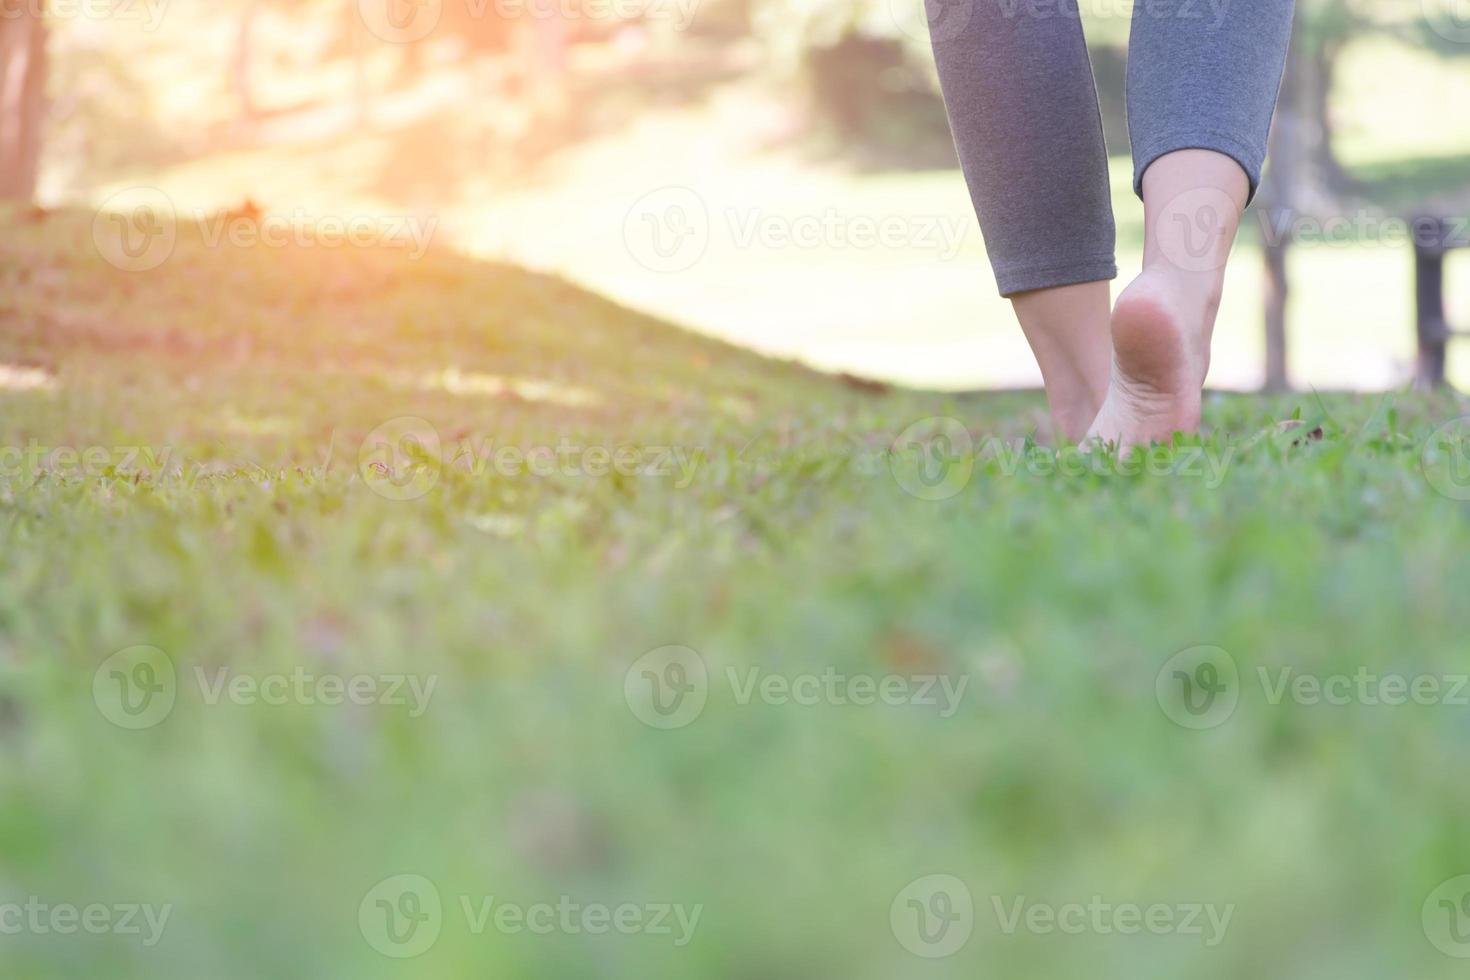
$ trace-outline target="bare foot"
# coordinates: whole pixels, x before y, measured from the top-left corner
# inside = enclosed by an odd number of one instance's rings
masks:
[[[1125,448],[1169,441],[1176,432],[1195,432],[1200,424],[1201,392],[1209,363],[1210,338],[1218,305],[1218,289],[1198,276],[1180,275],[1166,266],[1146,269],[1120,296],[1112,316],[1113,365],[1109,390],[1087,436]]]
[[[1229,256],[1249,194],[1249,177],[1233,158],[1210,150],[1186,149],[1164,155],[1147,168],[1142,181],[1145,215],[1144,271],[1120,296],[1111,320],[1113,359],[1108,393],[1088,436],[1126,449],[1156,441],[1168,442],[1176,432],[1194,432],[1199,428],[1201,393],[1209,364],[1209,349]]]

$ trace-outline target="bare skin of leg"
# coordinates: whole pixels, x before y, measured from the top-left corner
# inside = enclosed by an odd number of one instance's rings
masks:
[[[1104,403],[1088,435],[1125,448],[1170,440],[1175,432],[1196,432],[1200,424],[1201,396],[1210,361],[1210,343],[1223,288],[1226,265],[1249,193],[1249,179],[1236,160],[1209,150],[1183,150],[1163,156],[1147,169],[1143,182],[1146,234],[1143,273],[1120,294],[1111,322],[1113,357],[1111,380]]]
[[[1108,328],[1110,284],[1106,281],[1085,283],[1018,294],[1012,297],[1013,307],[1041,369],[1057,435],[1071,442],[1080,442],[1086,435],[1101,406],[1108,387],[1113,350]]]

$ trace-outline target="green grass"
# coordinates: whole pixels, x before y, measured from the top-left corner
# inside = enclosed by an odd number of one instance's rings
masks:
[[[9,223],[0,264],[0,555],[0,927],[5,903],[144,903],[171,911],[160,941],[29,928],[0,936],[7,975],[19,977],[1064,977],[1453,977],[1463,970],[1427,939],[1420,910],[1439,883],[1470,870],[1465,706],[1271,703],[1278,674],[1441,676],[1463,672],[1470,527],[1455,468],[1428,436],[1470,408],[1457,396],[1209,398],[1207,436],[1153,457],[1152,472],[1130,475],[1106,456],[1086,472],[1050,472],[1051,452],[1026,442],[1044,418],[1038,397],[875,390],[763,359],[631,313],[555,280],[433,252],[415,263],[394,252],[207,248],[186,231],[171,259],[151,273],[115,270],[92,247],[90,217],[61,213],[39,224]],[[475,929],[459,898],[517,905],[700,907],[692,937]],[[1231,907],[1225,936],[1004,931],[1001,920],[1023,903]],[[453,446],[556,446],[561,441],[645,453],[678,446],[693,475],[508,474],[465,465]],[[787,703],[739,694],[753,667],[763,675],[944,679],[966,685],[953,712],[917,703]],[[423,704],[254,703],[209,692],[224,676],[411,677],[433,695]],[[974,904],[973,934],[954,956],[929,960],[905,950],[908,884],[934,873],[963,880]],[[1235,713],[1204,731],[1179,726],[1167,660],[1198,644],[1222,647],[1238,669]],[[640,656],[671,644],[696,650],[710,678],[703,712],[678,729],[648,726]],[[437,942],[414,960],[383,956],[379,882],[405,873],[431,880],[442,902]],[[113,671],[147,680],[112,655],[149,645],[157,684],[173,669],[174,707],[148,728],[122,728]],[[29,446],[101,448],[89,473],[53,456],[37,471],[12,461]],[[1008,440],[965,476],[964,438]],[[384,423],[411,415],[419,444]],[[1200,457],[1219,467],[1216,480],[1187,473]]]

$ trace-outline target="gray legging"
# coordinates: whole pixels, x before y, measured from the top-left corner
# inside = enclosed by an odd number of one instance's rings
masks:
[[[941,85],[960,158],[1002,295],[1116,277],[1115,231],[1101,118],[1076,0],[927,0],[931,33]],[[1127,77],[1128,119],[1133,148],[1135,190],[1141,192],[1143,172],[1159,157],[1179,149],[1206,148],[1235,158],[1249,175],[1252,196],[1258,185],[1291,31],[1293,0],[1135,0]]]

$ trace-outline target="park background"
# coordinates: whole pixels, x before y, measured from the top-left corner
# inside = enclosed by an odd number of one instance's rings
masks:
[[[921,0],[230,0],[206,5],[175,0],[77,0],[55,5],[48,22],[45,121],[9,129],[37,142],[34,197],[44,207],[131,208],[137,187],[157,188],[181,215],[256,209],[300,225],[328,217],[418,217],[438,245],[558,274],[627,305],[775,356],[885,381],[949,389],[1033,386],[1040,377],[992,280],[938,99]],[[1470,19],[1449,0],[1303,1],[1275,143],[1277,193],[1265,196],[1244,224],[1221,315],[1210,382],[1215,387],[1394,388],[1415,372],[1413,254],[1405,223],[1424,214],[1449,218],[1452,242],[1467,237],[1470,183]],[[1129,0],[1083,0],[1113,165],[1123,281],[1140,263],[1142,207],[1130,192],[1123,96]],[[1264,242],[1290,229],[1285,358],[1267,366]],[[1470,322],[1470,252],[1449,256],[1449,322]],[[16,58],[24,22],[7,19],[8,57]],[[1062,0],[1025,0],[1033,14],[1055,15]],[[28,99],[11,85],[11,111]],[[1451,376],[1470,378],[1452,353]],[[18,12],[40,0],[7,0]]]

